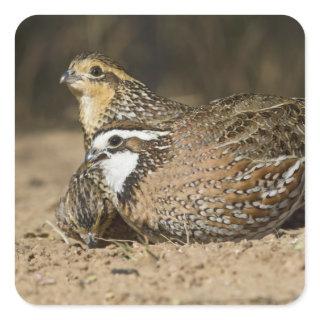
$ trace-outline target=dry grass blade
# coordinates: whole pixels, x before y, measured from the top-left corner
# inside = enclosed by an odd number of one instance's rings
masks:
[[[179,247],[180,245],[184,245],[188,244],[186,243],[181,240],[176,238],[172,238],[173,240],[179,243],[180,244],[175,243],[169,238],[164,235],[165,234],[159,234],[169,242],[174,245]]]
[[[147,253],[154,259],[157,261],[160,259],[156,254],[151,251],[148,244],[144,245],[144,248]]]
[[[47,220],[46,219],[45,224],[47,224],[57,233],[58,233],[67,245],[70,245],[70,243],[66,235],[57,227],[51,222],[51,221]]]
[[[95,239],[101,240],[105,242],[115,243],[116,242],[132,243],[136,243],[138,242],[133,240],[119,239],[107,239],[99,237],[95,237]]]
[[[188,246],[190,243],[190,241],[189,230],[188,230],[186,222],[187,220],[185,213],[184,214],[184,228],[186,233],[187,241]]]
[[[115,241],[114,243],[123,253],[125,258],[128,259],[132,260],[136,260],[133,255],[132,249],[128,244],[128,243],[119,242]]]
[[[98,237],[96,237],[96,239],[101,240],[105,242],[109,242],[115,245],[123,252],[124,256],[128,259],[133,259],[134,261],[132,249],[128,244],[129,243],[135,243],[137,242],[132,240],[114,239],[106,239]]]

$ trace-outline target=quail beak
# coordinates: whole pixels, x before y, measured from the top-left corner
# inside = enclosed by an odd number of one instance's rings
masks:
[[[86,163],[91,162],[92,162],[93,158],[94,160],[95,155],[91,152],[87,152],[85,156],[85,161]]]
[[[69,69],[70,70],[65,71],[61,77],[60,80],[60,84],[67,83],[65,84],[70,84],[78,80],[80,80],[80,77],[76,75],[74,71]]]
[[[85,162],[88,163],[92,163],[92,164],[102,160],[109,159],[109,156],[105,153],[101,153],[97,154],[93,151],[94,152],[90,152],[86,153],[85,158]]]
[[[93,235],[90,231],[87,235],[83,236],[82,237],[83,240],[89,248],[93,248],[97,246],[97,240],[96,240],[94,235]]]

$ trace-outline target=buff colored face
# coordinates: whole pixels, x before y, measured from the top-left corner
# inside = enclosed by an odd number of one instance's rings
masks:
[[[68,69],[62,76],[59,83],[66,83],[69,88],[73,94],[77,97],[84,95],[87,96],[93,96],[103,86],[116,84],[120,80],[128,80],[133,79],[126,74],[123,70],[113,65],[111,65],[99,59],[91,57],[80,59],[74,59],[71,63]]]
[[[59,83],[66,83],[72,93],[76,96],[85,95],[90,96],[93,89],[104,84],[101,80],[105,77],[107,71],[105,65],[101,61],[94,59],[89,60],[83,60],[75,61],[71,63],[68,69],[62,76]]]

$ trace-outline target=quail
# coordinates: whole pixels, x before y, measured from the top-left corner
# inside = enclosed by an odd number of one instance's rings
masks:
[[[113,194],[108,196],[123,217],[135,230],[153,237],[174,236],[202,241],[221,240],[256,237],[268,232],[283,222],[297,208],[303,205],[304,175],[304,100],[253,94],[239,94],[223,99],[216,100],[205,106],[190,107],[160,96],[148,89],[144,84],[127,74],[125,69],[100,53],[78,55],[61,78],[61,82],[66,83],[80,103],[80,120],[85,134],[85,144],[88,154],[99,167],[107,161],[105,147],[100,138],[103,132],[113,129],[129,130],[136,133],[143,131],[143,136],[119,136],[129,148],[109,151],[111,167],[100,176],[104,190],[111,190]],[[148,149],[143,148],[169,139],[170,144]],[[93,137],[103,144],[91,147]],[[168,132],[168,135],[158,136],[159,132]],[[285,176],[291,174],[295,175],[286,180]],[[153,139],[149,139],[146,133],[150,133]],[[129,157],[132,152],[135,162]]]
[[[199,242],[239,240],[245,238],[259,238],[271,232],[285,221],[296,210],[304,205],[304,100],[262,95],[242,94],[213,101],[208,105],[195,108],[190,108],[164,128],[156,127],[128,120],[116,121],[99,129],[94,135],[87,157],[102,174],[100,184],[101,190],[111,190],[110,200],[126,222],[138,232],[155,242],[167,239],[178,239],[184,242],[195,241]]]
[[[171,100],[160,96],[153,92],[145,85],[128,74],[122,66],[100,53],[93,53],[85,54],[84,53],[75,57],[70,64],[68,70],[61,76],[60,83],[65,83],[79,102],[80,114],[79,118],[84,133],[85,147],[87,150],[90,145],[93,136],[96,131],[104,125],[110,123],[115,120],[132,120],[139,123],[146,123],[161,126],[165,125],[167,120],[171,121],[185,111],[186,105]]]
[[[60,201],[59,205],[56,211],[57,226],[64,231],[68,236],[84,242],[89,248],[98,246],[102,242],[98,240],[105,235],[108,228],[115,217],[116,211],[112,203],[109,199],[108,191],[102,192],[98,185],[99,179],[99,170],[94,169],[89,162],[82,164],[75,174],[71,178],[66,194]]]

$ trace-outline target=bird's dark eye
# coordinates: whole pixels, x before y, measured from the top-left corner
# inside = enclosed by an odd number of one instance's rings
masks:
[[[110,146],[115,147],[119,146],[123,141],[123,140],[120,136],[116,135],[113,136],[109,138],[109,142]]]
[[[92,68],[91,66],[90,73],[90,74],[96,77],[101,76],[103,72],[102,73],[102,69],[98,66],[93,66]]]

